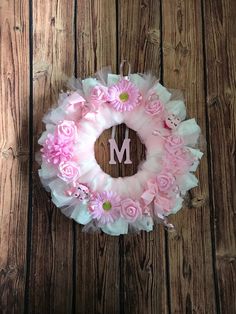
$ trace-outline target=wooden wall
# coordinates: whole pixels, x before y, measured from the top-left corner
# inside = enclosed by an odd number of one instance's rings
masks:
[[[236,314],[236,173],[235,169],[236,83],[236,1],[230,0],[0,0],[0,233],[0,313],[58,314],[63,313],[107,314],[126,313],[142,314],[187,313],[209,313]],[[160,225],[151,233],[113,237],[104,234],[96,235],[82,233],[82,228],[63,216],[50,201],[50,196],[42,189],[37,173],[38,167],[34,157],[39,148],[37,141],[43,129],[42,117],[57,99],[59,91],[65,87],[66,80],[73,75],[83,78],[93,74],[103,66],[111,65],[114,72],[118,72],[120,61],[125,58],[130,61],[133,71],[153,71],[167,87],[180,89],[184,92],[189,116],[195,116],[202,129],[205,140],[205,154],[197,174],[200,181],[199,187],[189,193],[185,208],[171,219],[177,231],[170,234]],[[111,134],[109,129],[96,143],[96,155],[103,168],[114,176],[132,175],[141,159],[145,157],[145,151],[135,133],[131,131],[133,165],[112,166],[107,164],[107,141]],[[120,126],[117,133],[117,141],[121,143],[124,135],[124,127]]]

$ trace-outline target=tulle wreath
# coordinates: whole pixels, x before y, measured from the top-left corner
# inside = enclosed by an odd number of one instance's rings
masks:
[[[46,125],[46,130],[39,139],[39,144],[43,146],[41,152],[39,175],[42,183],[47,191],[51,192],[52,201],[68,217],[85,226],[83,230],[90,231],[100,230],[111,235],[118,235],[141,230],[152,231],[155,221],[166,223],[166,219],[170,214],[174,214],[181,209],[184,197],[187,191],[198,185],[198,181],[194,173],[203,154],[200,150],[196,148],[201,130],[194,119],[186,120],[186,110],[183,100],[179,99],[158,82],[156,78],[149,74],[130,74],[126,76],[113,74],[106,68],[101,71],[93,78],[87,78],[83,80],[71,80],[69,84],[70,92],[60,94],[57,106],[48,113],[43,120]],[[146,147],[146,160],[139,165],[138,171],[134,176],[114,178],[103,171],[96,161],[94,150],[94,144],[103,131],[122,123],[137,132],[142,142]]]

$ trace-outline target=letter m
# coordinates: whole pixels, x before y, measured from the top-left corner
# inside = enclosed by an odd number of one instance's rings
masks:
[[[126,138],[125,138],[122,145],[121,150],[119,150],[116,142],[115,139],[109,139],[110,147],[110,159],[109,164],[116,164],[116,162],[114,158],[114,154],[116,153],[119,163],[121,163],[123,159],[125,151],[126,153],[126,158],[124,162],[124,164],[132,164],[132,162],[130,159],[130,139]]]

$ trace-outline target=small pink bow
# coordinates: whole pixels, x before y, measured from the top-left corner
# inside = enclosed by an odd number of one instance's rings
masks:
[[[68,104],[67,110],[68,112],[73,113],[77,111],[79,106],[81,114],[82,117],[86,115],[87,114],[89,110],[87,106],[86,107],[86,102],[85,100],[79,93],[75,92],[69,96],[67,100],[68,100],[69,106]]]
[[[147,206],[152,202],[155,197],[157,193],[157,189],[155,183],[151,181],[150,181],[146,184],[148,185],[148,189],[143,193],[141,197],[143,200],[146,206]]]

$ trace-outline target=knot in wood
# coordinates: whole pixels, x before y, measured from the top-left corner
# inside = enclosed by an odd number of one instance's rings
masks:
[[[192,207],[194,208],[198,208],[202,206],[206,203],[206,195],[197,195],[196,197],[192,198],[190,202],[191,206]]]
[[[150,29],[147,33],[147,41],[153,44],[159,45],[160,41],[160,30],[158,29]]]

